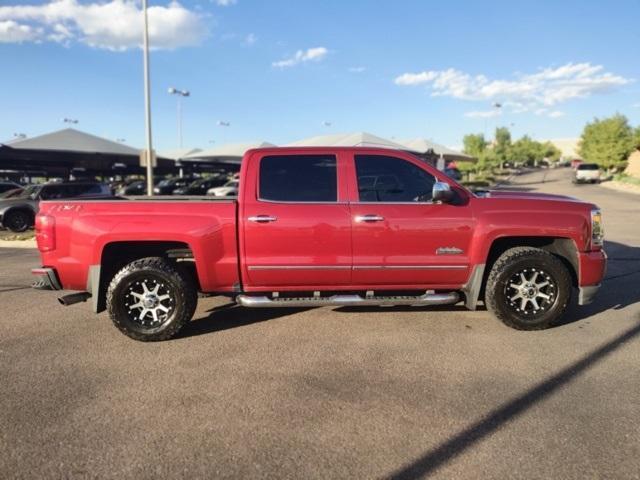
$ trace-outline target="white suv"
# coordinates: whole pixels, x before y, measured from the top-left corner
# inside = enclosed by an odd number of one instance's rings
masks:
[[[575,173],[574,183],[600,183],[601,179],[601,172],[600,168],[597,164],[591,163],[583,163],[577,166]]]

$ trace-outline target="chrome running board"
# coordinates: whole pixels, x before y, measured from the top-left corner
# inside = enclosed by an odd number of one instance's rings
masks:
[[[335,306],[421,306],[455,304],[460,300],[458,292],[438,293],[428,292],[419,296],[371,296],[363,297],[359,295],[351,294],[335,295],[327,297],[284,297],[270,298],[266,296],[254,296],[242,294],[236,297],[236,302],[245,307],[255,308],[288,307],[312,307]]]

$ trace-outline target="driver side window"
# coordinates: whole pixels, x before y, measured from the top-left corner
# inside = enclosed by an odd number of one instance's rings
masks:
[[[432,190],[436,179],[426,171],[409,162],[399,158],[380,155],[355,155],[355,162],[360,202],[376,202],[380,203],[407,202],[429,202],[432,198]]]

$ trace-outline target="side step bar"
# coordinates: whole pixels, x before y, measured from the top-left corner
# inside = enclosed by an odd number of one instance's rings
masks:
[[[270,298],[266,296],[253,296],[241,294],[236,297],[236,302],[245,307],[255,308],[288,307],[312,307],[335,306],[421,306],[455,304],[460,300],[458,292],[438,293],[427,293],[420,296],[372,296],[363,297],[355,294],[335,295],[328,297],[275,298]]]

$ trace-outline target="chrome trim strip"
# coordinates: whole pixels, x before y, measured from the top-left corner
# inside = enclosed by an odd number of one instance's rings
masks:
[[[345,270],[353,268],[349,265],[325,265],[315,266],[311,265],[307,266],[303,265],[261,265],[259,266],[250,266],[247,268],[251,271],[262,270]]]
[[[468,269],[468,265],[357,265],[353,266],[333,265],[306,266],[302,265],[253,265],[248,267],[249,271],[271,270],[345,270],[349,269],[360,270],[390,270],[388,269],[401,270],[455,270]]]
[[[466,265],[354,265],[353,270],[381,270],[392,269],[425,270],[457,269],[466,269],[470,268]]]

